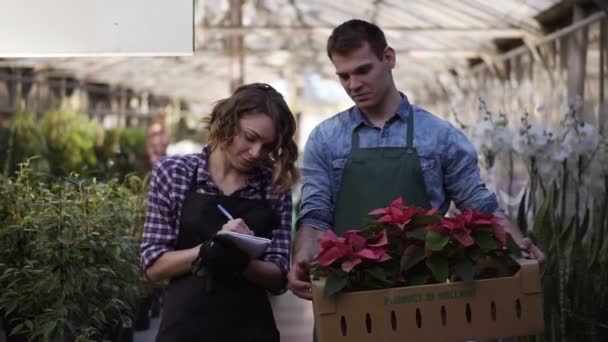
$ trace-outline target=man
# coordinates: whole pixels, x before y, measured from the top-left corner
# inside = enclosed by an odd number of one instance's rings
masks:
[[[445,214],[452,200],[459,209],[470,208],[485,212],[501,215],[495,195],[488,191],[479,174],[476,149],[463,134],[449,123],[420,108],[410,104],[406,96],[398,92],[391,73],[396,63],[395,51],[387,44],[384,34],[376,25],[360,20],[350,20],[335,28],[328,40],[327,53],[345,90],[356,105],[319,124],[311,133],[304,151],[302,163],[302,201],[294,247],[293,265],[288,275],[288,286],[296,296],[312,300],[309,265],[318,251],[318,240],[329,228],[339,234],[358,227],[369,211],[386,206],[397,197],[402,196],[406,204],[439,209],[440,214]],[[543,263],[544,255],[529,239],[524,238],[517,227],[507,220],[504,225],[523,249]]]
[[[147,146],[146,146],[150,167],[154,167],[157,161],[166,155],[167,150],[169,143],[169,139],[165,131],[164,124],[164,116],[159,116],[148,129],[147,138]]]

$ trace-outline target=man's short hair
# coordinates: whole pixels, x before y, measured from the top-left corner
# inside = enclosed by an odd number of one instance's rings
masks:
[[[356,19],[352,19],[341,24],[334,29],[327,42],[327,54],[331,61],[333,54],[346,55],[359,48],[366,42],[369,44],[372,51],[379,59],[383,59],[384,50],[387,46],[387,42],[383,31],[375,24],[362,20]]]

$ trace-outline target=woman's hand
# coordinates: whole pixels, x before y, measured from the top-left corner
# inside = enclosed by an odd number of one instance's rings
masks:
[[[237,218],[227,222],[227,223],[223,225],[221,230],[239,233],[249,235],[254,235],[254,233],[247,225],[244,220],[240,219],[241,218]]]

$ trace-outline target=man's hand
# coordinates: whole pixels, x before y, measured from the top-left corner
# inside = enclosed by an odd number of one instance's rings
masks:
[[[522,238],[518,243],[520,247],[522,250],[527,252],[530,256],[538,261],[541,271],[543,270],[545,263],[546,258],[544,253],[535,245],[533,243],[529,238]]]
[[[312,287],[310,279],[309,270],[309,262],[303,261],[294,261],[294,262],[287,276],[288,282],[288,288],[297,296],[303,299],[310,300],[312,299],[312,293],[311,291]]]
[[[310,264],[317,253],[319,248],[318,241],[326,232],[319,230],[312,227],[304,225],[299,228],[294,243],[294,256],[291,268],[287,275],[288,287],[295,295],[303,299],[312,300],[312,285],[310,279]]]
[[[541,272],[544,268],[545,263],[546,259],[545,254],[528,238],[524,237],[520,230],[507,216],[500,212],[497,212],[493,215],[503,218],[501,223],[505,230],[510,233],[514,240],[519,245],[520,249],[528,253],[530,257],[535,259],[538,261]]]

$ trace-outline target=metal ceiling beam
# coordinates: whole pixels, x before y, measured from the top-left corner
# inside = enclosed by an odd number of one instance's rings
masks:
[[[468,36],[479,36],[499,38],[519,38],[529,33],[524,30],[515,28],[425,28],[403,27],[393,27],[389,26],[383,28],[384,33],[427,34],[453,35]],[[232,25],[230,26],[202,26],[202,33],[214,33],[218,32],[230,34],[241,34],[260,33],[275,34],[279,33],[290,34],[301,34],[320,33],[329,34],[333,29],[333,27],[327,26],[313,26],[309,27],[297,26],[270,26],[250,25],[241,27]]]
[[[412,49],[395,49],[397,56],[404,55],[410,55],[420,57],[448,57],[471,58],[479,57],[480,51],[472,49],[453,49],[449,48],[441,49],[426,49],[414,48]],[[269,56],[278,52],[293,52],[293,50],[284,48],[268,49],[258,49],[248,48],[244,50],[248,54],[259,56]],[[217,53],[218,55],[213,57],[221,57],[222,53],[228,55],[230,51],[219,48],[210,48],[208,49],[202,48],[197,51],[197,53]],[[319,50],[318,53],[322,53]]]
[[[230,39],[231,71],[231,78],[230,87],[231,91],[235,90],[244,83],[244,52],[245,54],[244,45],[244,38],[242,32],[231,31]],[[230,0],[230,22],[233,27],[242,28],[242,12],[243,0]]]

